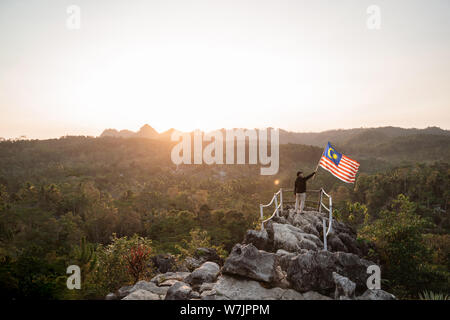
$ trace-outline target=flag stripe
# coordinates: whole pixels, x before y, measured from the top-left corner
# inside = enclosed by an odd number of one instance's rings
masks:
[[[340,160],[343,160],[350,165],[351,165],[357,169],[358,169],[360,165],[361,164],[349,158],[344,155],[342,155],[342,159]]]
[[[326,158],[323,159],[323,160],[329,168],[330,169],[335,172],[339,173],[342,176],[351,179],[355,177],[355,173],[353,172],[349,172],[345,170],[342,170],[342,168],[337,167],[335,164],[328,159]]]
[[[321,161],[320,165],[321,167],[327,171],[328,171],[336,177],[341,180],[348,183],[352,183],[355,182],[355,179],[351,179],[344,177],[341,176],[337,173],[330,169],[328,165],[326,163],[322,163]]]
[[[341,162],[340,162],[338,167],[343,169],[344,170],[348,171],[350,173],[356,173],[357,169],[356,169],[352,167],[348,166],[342,162],[342,159]]]
[[[333,163],[327,158],[323,156],[319,164],[321,166],[326,170],[333,174],[334,175],[338,178],[346,182],[354,182],[355,178],[354,174],[349,174],[345,172],[344,172]]]
[[[341,173],[349,176],[350,177],[354,177],[356,173],[356,170],[344,167],[343,165],[339,164],[339,166],[336,166],[336,164],[327,158],[325,157],[321,158],[328,163],[330,165],[337,171],[341,172]]]

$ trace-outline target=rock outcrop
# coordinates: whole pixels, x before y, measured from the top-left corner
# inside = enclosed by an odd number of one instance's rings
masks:
[[[174,272],[174,266],[167,255],[159,256],[154,262],[160,272],[167,271],[157,275],[149,281],[139,281],[133,286],[122,287],[117,292],[108,294],[106,299],[145,300],[185,300],[189,299],[220,300],[248,299],[255,300],[351,300],[355,299],[366,300],[375,300],[396,299],[393,295],[382,290],[367,290],[366,281],[368,276],[367,267],[375,263],[362,258],[368,250],[367,246],[356,241],[356,235],[352,229],[337,221],[333,221],[333,231],[327,236],[328,251],[323,251],[322,219],[328,219],[323,213],[309,211],[302,214],[295,214],[293,210],[285,210],[284,215],[277,217],[266,223],[264,230],[249,230],[242,243],[236,244],[224,262],[213,248],[198,248],[193,257],[186,259],[183,271]]]

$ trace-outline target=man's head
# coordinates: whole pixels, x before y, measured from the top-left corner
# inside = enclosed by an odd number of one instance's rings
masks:
[[[297,177],[302,177],[303,176],[302,171],[298,171],[297,173]]]

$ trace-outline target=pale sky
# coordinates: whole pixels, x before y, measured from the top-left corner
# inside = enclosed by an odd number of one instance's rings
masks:
[[[450,130],[450,1],[446,0],[355,0],[351,1],[247,0],[149,0],[145,1],[87,0],[0,0],[0,137],[9,138],[25,135],[29,138],[51,138],[66,135],[98,135],[106,128],[138,130],[146,122],[160,132],[172,127],[182,130],[246,127],[250,128],[271,126],[293,131],[320,131],[329,129],[386,126],[417,127],[438,126]],[[73,4],[81,8],[81,30],[71,30],[66,27],[67,7]],[[381,30],[371,30],[367,28],[368,5],[377,5],[381,10]]]

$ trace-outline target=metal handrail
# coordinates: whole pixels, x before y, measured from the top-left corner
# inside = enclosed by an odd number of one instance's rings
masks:
[[[283,212],[283,191],[288,192],[293,192],[293,189],[286,189],[280,188],[279,192],[276,192],[269,203],[265,205],[260,204],[260,210],[261,230],[264,230],[264,223],[272,219],[276,216],[279,217],[279,212]],[[312,190],[306,191],[311,193],[316,192],[320,193],[319,197],[318,210],[320,214],[323,207],[329,214],[328,221],[329,221],[327,229],[325,218],[322,218],[323,230],[323,236],[324,250],[327,250],[327,237],[332,230],[332,224],[333,220],[332,211],[332,198],[329,194],[328,195],[322,187],[321,189],[317,190]],[[270,217],[264,220],[264,216],[263,209],[272,205],[275,201],[275,207],[274,211]],[[328,208],[323,202],[323,196],[328,197]],[[315,201],[309,200],[309,202],[317,202]],[[277,201],[279,197],[280,201]]]
[[[279,211],[283,212],[283,198],[282,194],[283,190],[281,187],[280,190],[274,194],[274,195],[271,201],[266,205],[260,204],[260,215],[261,215],[260,219],[262,220],[261,225],[261,229],[264,230],[264,223],[272,219],[275,215],[279,216]],[[271,206],[274,201],[275,203],[275,209],[273,213],[269,218],[264,220],[263,209],[263,208]],[[278,196],[280,199],[279,204],[278,201]]]

